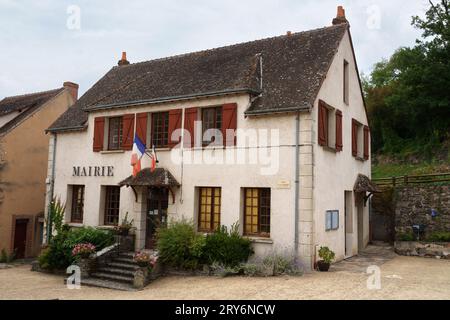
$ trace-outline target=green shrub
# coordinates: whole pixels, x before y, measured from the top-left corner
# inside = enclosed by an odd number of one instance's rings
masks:
[[[254,253],[251,245],[251,241],[239,235],[238,225],[234,224],[229,233],[225,226],[223,226],[215,233],[207,235],[206,240],[206,244],[204,250],[204,257],[206,262],[210,265],[215,262],[220,263],[228,267],[235,267],[242,263],[247,261],[249,257]]]
[[[265,270],[273,270],[273,276],[282,275],[302,275],[302,268],[296,263],[294,255],[286,254],[282,254],[275,251],[269,254],[262,260],[262,264]]]
[[[415,237],[413,233],[411,232],[407,232],[403,233],[398,233],[397,236],[397,240],[400,241],[414,241],[415,239]]]
[[[327,247],[320,247],[319,252],[319,257],[326,263],[331,263],[335,258],[335,253]]]
[[[0,255],[0,263],[9,263],[13,261],[15,259],[16,253],[15,251],[10,254],[9,255],[5,249],[2,249]]]
[[[435,232],[431,233],[427,239],[428,241],[437,242],[450,242],[450,232],[447,232],[443,231],[441,232]]]
[[[193,223],[184,220],[177,222],[171,222],[167,227],[157,229],[157,246],[160,261],[173,267],[188,269],[197,269],[203,261],[202,262],[203,252],[205,245],[205,236],[196,233]]]
[[[60,230],[50,241],[47,248],[43,250],[38,258],[38,261],[41,268],[48,269],[65,269],[75,261],[75,259],[72,255],[72,250],[75,245],[81,243],[91,243],[96,246],[96,250],[98,251],[114,243],[114,237],[112,233],[113,232],[100,230],[90,227],[85,227],[77,229],[71,229],[66,225],[64,225],[59,228]]]

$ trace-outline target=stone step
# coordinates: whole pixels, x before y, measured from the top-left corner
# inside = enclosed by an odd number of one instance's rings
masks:
[[[134,279],[133,276],[129,276],[112,274],[104,272],[96,272],[91,275],[92,278],[98,278],[103,280],[107,280],[114,281],[123,282],[132,284]]]
[[[102,267],[98,269],[98,272],[101,273],[114,274],[126,276],[134,276],[134,274],[135,270],[132,270],[124,268],[116,268],[108,266],[104,267]]]
[[[133,258],[135,254],[135,252],[120,252],[119,255],[121,257],[129,258]]]
[[[138,290],[131,285],[132,284],[120,282],[107,280],[98,278],[93,278],[89,277],[91,278],[86,278],[81,280],[81,284],[83,287],[83,285],[95,287],[105,288],[124,291],[136,291]]]
[[[118,262],[111,262],[107,263],[106,267],[110,267],[113,268],[130,270],[134,271],[138,269],[139,268],[137,264],[124,263]]]
[[[112,259],[113,262],[117,262],[130,264],[133,265],[137,265],[133,258],[121,257],[116,257]]]

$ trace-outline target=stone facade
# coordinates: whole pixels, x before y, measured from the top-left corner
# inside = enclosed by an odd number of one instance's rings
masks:
[[[434,232],[450,231],[450,185],[438,186],[428,185],[430,186],[409,186],[400,188],[396,190],[395,199],[395,223],[397,235],[401,233],[408,233],[413,231],[412,225],[425,225],[425,237]],[[437,211],[437,216],[433,217],[432,210]]]
[[[417,256],[431,258],[446,259],[450,259],[450,243],[434,243],[402,241],[396,241],[395,244],[395,252],[400,255],[409,256]]]

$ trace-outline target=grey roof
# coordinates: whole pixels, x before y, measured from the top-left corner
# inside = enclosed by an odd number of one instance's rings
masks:
[[[124,180],[119,183],[120,186],[154,186],[161,187],[180,186],[179,183],[169,171],[163,168],[156,168],[154,172],[151,172],[150,168],[146,168],[137,173],[136,177],[130,176]]]
[[[7,97],[0,101],[0,117],[5,116],[11,113],[16,112],[21,112],[19,114],[0,128],[0,134],[3,134],[7,132],[38,109],[45,103],[51,99],[64,90],[64,88],[58,88],[58,89],[22,95]]]
[[[365,192],[376,193],[380,192],[380,190],[376,184],[371,181],[368,177],[362,174],[359,174],[356,181],[354,185],[354,191],[357,192]]]
[[[205,96],[220,95],[241,92],[248,92],[255,96],[261,94],[251,105],[247,111],[246,115],[293,111],[310,110],[344,34],[348,27],[348,23],[334,26],[228,46],[219,48],[127,65],[114,67],[79,99],[77,103],[58,119],[49,129],[55,131],[82,128],[87,120],[87,111],[123,107],[134,104],[156,103]]]

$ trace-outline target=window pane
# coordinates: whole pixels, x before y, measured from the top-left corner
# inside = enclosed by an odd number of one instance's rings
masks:
[[[199,207],[200,209],[198,227],[200,231],[209,232],[216,230],[220,225],[220,214],[221,192],[221,188],[199,188],[199,202],[200,200]]]
[[[251,189],[245,189],[244,193],[245,197],[244,232],[249,235],[257,235],[266,237],[270,235],[270,189],[261,189],[253,188]]]
[[[84,186],[82,185],[75,185],[73,186],[72,187],[72,199],[71,218],[71,222],[77,223],[81,223],[83,222],[84,200]]]
[[[169,116],[169,112],[160,112],[158,113],[152,113],[151,117],[152,121],[152,145],[158,148],[164,147],[168,147],[168,138]]]
[[[111,150],[117,150],[121,148],[122,140],[123,129],[122,124],[122,117],[112,117],[114,118],[109,118],[109,124],[108,145],[108,149]]]
[[[120,187],[112,186],[108,186],[107,188],[106,186],[105,207],[105,225],[118,225],[119,216],[120,200]]]

